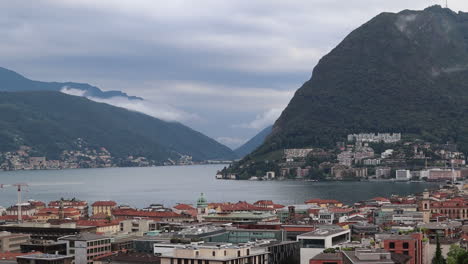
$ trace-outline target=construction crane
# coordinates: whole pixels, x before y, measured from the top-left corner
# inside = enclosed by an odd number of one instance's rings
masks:
[[[18,196],[18,200],[17,204],[18,210],[17,212],[18,216],[18,223],[21,223],[22,221],[22,213],[21,208],[22,198],[21,191],[22,193],[22,188],[28,186],[28,184],[26,183],[17,183],[13,184],[0,184],[0,188],[8,187],[12,186],[17,188]]]

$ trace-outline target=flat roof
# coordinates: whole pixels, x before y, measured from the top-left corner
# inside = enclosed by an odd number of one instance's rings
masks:
[[[59,238],[60,240],[77,241],[89,241],[103,239],[108,239],[109,237],[104,236],[92,233],[82,233],[80,234],[67,236]]]
[[[324,237],[341,234],[342,233],[348,233],[351,231],[348,229],[319,229],[299,235],[298,238],[313,237]]]
[[[16,258],[29,259],[41,259],[56,260],[69,258],[73,258],[73,256],[71,255],[67,255],[49,254],[33,254],[29,255],[19,256]]]

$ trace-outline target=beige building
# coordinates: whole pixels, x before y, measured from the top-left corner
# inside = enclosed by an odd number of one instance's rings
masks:
[[[208,243],[203,243],[199,244],[194,244],[188,245],[182,248],[174,248],[173,250],[161,255],[161,264],[183,264],[187,263],[202,264],[267,264],[269,253],[265,248],[253,248],[251,244],[240,244],[236,245],[230,244]]]
[[[0,251],[1,253],[8,252],[20,252],[20,244],[27,243],[30,241],[30,235],[24,234],[13,234],[9,232],[3,231],[1,232],[0,233]]]
[[[93,215],[104,214],[108,216],[111,216],[112,214],[112,210],[116,208],[117,204],[116,202],[112,201],[97,201],[92,204],[92,213]]]

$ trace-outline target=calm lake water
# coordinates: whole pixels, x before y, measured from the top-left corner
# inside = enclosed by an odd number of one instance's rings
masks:
[[[30,184],[23,193],[23,200],[32,199],[44,201],[75,197],[90,202],[97,200],[113,200],[133,206],[144,207],[152,203],[162,203],[167,206],[171,206],[177,203],[195,203],[201,192],[204,192],[209,202],[220,201],[230,201],[235,202],[240,200],[252,202],[262,199],[272,200],[277,203],[286,204],[302,203],[306,200],[313,198],[336,199],[349,203],[367,199],[378,196],[389,196],[393,194],[408,194],[421,192],[426,188],[434,188],[438,185],[423,183],[360,182],[314,182],[292,181],[238,181],[216,180],[214,176],[217,170],[222,168],[222,165],[197,165],[195,166],[184,166],[133,168],[79,169],[61,170],[23,171],[0,171],[0,183],[7,184],[22,182]],[[0,205],[5,207],[15,203],[17,198],[16,190],[12,187],[6,187],[0,190]]]

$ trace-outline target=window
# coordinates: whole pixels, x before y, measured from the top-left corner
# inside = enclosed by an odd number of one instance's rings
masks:
[[[395,247],[395,243],[394,242],[390,242],[389,244],[389,248],[394,249]]]
[[[212,253],[213,258],[214,257],[216,256],[216,252],[214,250]]]
[[[248,252],[246,252],[248,256],[249,254],[250,256],[250,249],[245,250]]]
[[[403,251],[404,256],[405,255],[409,255],[409,251]]]
[[[241,253],[239,249],[237,253],[238,257],[242,256],[241,255]]]
[[[228,251],[224,250],[224,256],[227,256],[227,252]]]
[[[408,242],[404,242],[403,244],[403,248],[406,249],[410,248],[409,247],[409,243]]]

